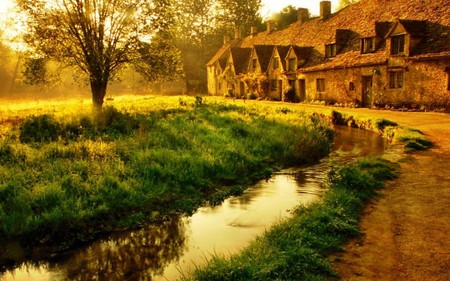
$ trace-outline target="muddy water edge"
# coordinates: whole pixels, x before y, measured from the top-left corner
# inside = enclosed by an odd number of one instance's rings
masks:
[[[375,133],[344,127],[337,127],[335,140],[331,154],[316,164],[286,169],[274,174],[269,180],[260,182],[240,196],[227,199],[220,206],[200,208],[192,217],[174,217],[159,225],[150,225],[139,230],[116,233],[51,260],[42,260],[37,253],[34,260],[23,261],[14,269],[3,269],[0,277],[0,281],[21,280],[175,280],[185,273],[204,263],[207,258],[213,254],[234,254],[250,243],[256,236],[261,234],[277,221],[289,216],[291,210],[300,204],[307,204],[319,198],[323,191],[321,184],[332,164],[342,165],[360,157],[383,154],[387,142]],[[10,245],[9,251],[16,251],[19,258],[21,250],[20,245]]]

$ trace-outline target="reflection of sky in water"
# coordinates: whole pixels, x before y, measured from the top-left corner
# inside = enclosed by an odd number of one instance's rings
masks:
[[[356,157],[381,154],[384,149],[384,140],[373,133],[347,128],[339,128],[331,155],[314,165],[287,169],[275,174],[270,180],[260,182],[241,196],[229,198],[221,205],[213,208],[207,207],[200,208],[196,214],[188,218],[175,218],[158,226],[149,226],[137,231],[115,234],[108,238],[76,251],[58,262],[48,263],[38,267],[31,266],[27,269],[23,266],[14,271],[14,276],[10,273],[0,277],[0,281],[19,280],[139,280],[173,280],[180,276],[179,271],[186,272],[201,264],[213,254],[230,254],[238,251],[276,222],[289,215],[289,211],[301,204],[307,204],[318,197],[324,191],[319,187],[331,163],[341,164],[351,161]]]

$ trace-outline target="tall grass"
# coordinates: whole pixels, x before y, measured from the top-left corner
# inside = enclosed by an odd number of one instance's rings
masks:
[[[52,114],[45,112],[40,115],[32,111],[23,112],[24,118],[0,136],[0,240],[16,239],[33,244],[52,244],[64,249],[78,242],[91,239],[100,233],[123,228],[135,227],[155,218],[153,214],[189,213],[202,204],[208,203],[215,204],[231,194],[237,194],[254,181],[268,176],[274,171],[284,166],[314,161],[327,154],[331,146],[332,132],[327,123],[299,112],[281,112],[276,109],[256,106],[246,107],[218,103],[206,104],[206,100],[188,100],[182,104],[177,102],[168,104],[142,100],[138,103],[117,102],[114,107],[107,107],[101,115],[93,116],[78,112],[65,115],[58,110]]]
[[[377,194],[377,190],[383,187],[383,180],[391,179],[396,177],[394,165],[380,158],[364,159],[351,165],[335,169],[329,175],[329,189],[321,201],[314,203],[307,207],[300,207],[294,211],[293,216],[270,229],[263,236],[259,237],[239,254],[228,257],[215,255],[205,267],[199,267],[189,276],[184,276],[182,280],[206,280],[210,281],[219,280],[317,280],[327,280],[336,277],[326,256],[331,253],[339,250],[344,241],[359,234],[358,225],[359,216],[365,201],[371,199]]]

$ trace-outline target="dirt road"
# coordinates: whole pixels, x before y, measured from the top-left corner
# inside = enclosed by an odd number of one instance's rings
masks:
[[[360,225],[363,235],[345,246],[343,252],[331,257],[335,269],[342,280],[391,280],[400,281],[431,280],[450,281],[450,114],[430,113],[413,113],[378,110],[333,108],[320,106],[306,105],[291,105],[303,109],[308,112],[321,112],[327,114],[334,110],[361,117],[384,118],[394,121],[401,125],[421,130],[428,138],[434,142],[434,147],[428,151],[415,153],[407,156],[400,161],[401,169],[401,176],[396,180],[388,182],[380,197],[374,201],[365,209]]]
[[[400,163],[402,168],[400,178],[387,184],[380,197],[366,208],[361,223],[363,234],[361,238],[350,242],[344,249],[343,253],[338,254],[335,258],[334,266],[342,280],[450,280],[450,115],[446,114],[426,113],[406,113],[359,109],[355,110],[344,110],[356,115],[387,118],[400,124],[419,129],[427,135],[436,145],[429,151],[416,153]]]

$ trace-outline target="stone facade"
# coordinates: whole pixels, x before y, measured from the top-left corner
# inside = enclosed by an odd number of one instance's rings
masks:
[[[314,18],[308,18],[305,9],[299,9],[299,20],[282,30],[273,30],[273,24],[268,24],[267,31],[253,34],[247,37],[227,41],[208,64],[208,90],[210,95],[223,95],[228,93],[237,97],[244,97],[251,91],[248,77],[255,73],[264,78],[264,92],[258,94],[263,98],[281,100],[288,89],[295,92],[295,101],[316,100],[325,101],[329,103],[343,103],[356,104],[367,107],[392,105],[399,106],[432,106],[450,108],[449,78],[450,72],[450,0],[363,0],[331,15],[328,0],[321,3],[321,16]]]

